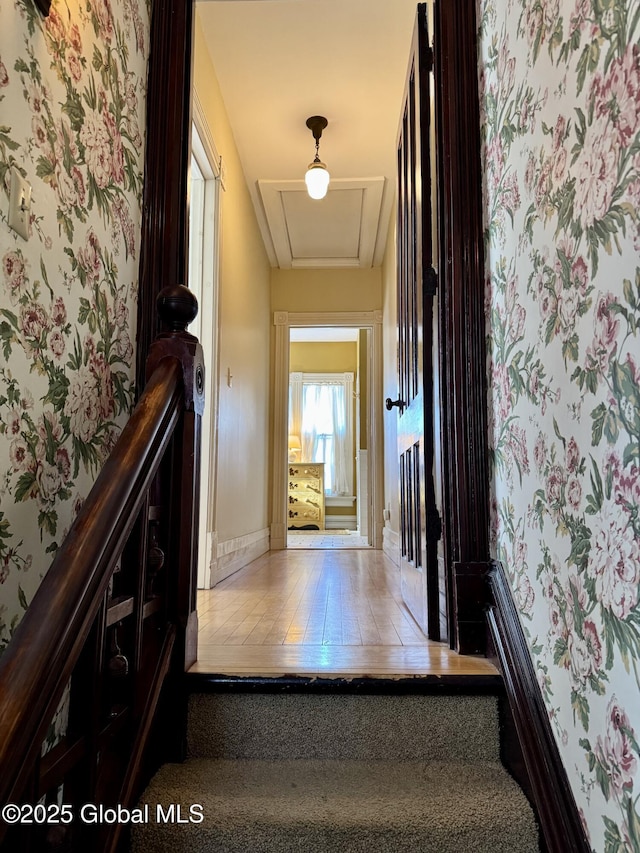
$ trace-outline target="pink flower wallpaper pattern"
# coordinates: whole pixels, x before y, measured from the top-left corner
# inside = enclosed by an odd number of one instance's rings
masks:
[[[15,0],[3,7],[0,39],[0,321],[0,652],[8,641],[131,410],[134,393],[134,347],[144,158],[144,134],[150,9],[138,0],[54,0],[48,18],[42,18],[31,0]],[[8,228],[7,215],[11,169],[16,169],[34,188],[28,242]]]
[[[640,261],[640,4],[618,0],[480,0],[481,97],[485,191],[490,438],[492,457],[493,550],[507,569],[553,729],[593,850],[605,853],[640,852]]]

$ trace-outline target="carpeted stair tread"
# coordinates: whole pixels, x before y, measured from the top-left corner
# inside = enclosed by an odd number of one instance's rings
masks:
[[[493,696],[468,696],[261,694],[195,694],[190,697],[188,735],[188,756],[221,759],[302,759],[306,758],[366,760],[483,761],[499,761],[499,729],[497,699]]]
[[[132,853],[169,853],[212,851],[219,853],[331,853],[397,853],[410,850],[438,853],[538,853],[536,824],[524,795],[500,764],[494,762],[354,761],[306,760],[281,761],[215,760],[199,758],[177,765],[164,765],[145,793],[142,802],[150,804],[152,816],[156,804],[181,803],[183,815],[195,803],[203,805],[204,821],[200,824],[161,825],[152,820],[147,826],[133,827]]]

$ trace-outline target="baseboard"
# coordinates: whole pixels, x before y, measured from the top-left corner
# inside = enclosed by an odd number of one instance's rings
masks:
[[[528,778],[528,792],[537,813],[545,848],[548,853],[586,853],[590,851],[578,811],[551,727],[525,637],[504,568],[498,561],[492,561],[488,576],[491,598],[487,613],[490,638],[494,648],[497,664],[503,675],[510,712]],[[508,755],[504,763],[509,767]],[[517,779],[519,769],[514,774]]]
[[[325,515],[325,530],[340,529],[357,530],[357,519],[355,515]]]
[[[487,635],[484,615],[487,591],[485,578],[489,567],[488,562],[469,561],[465,562],[454,562],[452,566],[453,594],[453,619],[448,620],[453,623],[454,629],[453,643],[456,651],[460,654],[470,655],[486,653],[486,643]],[[442,611],[444,602],[440,602],[440,610]]]
[[[215,559],[212,560],[211,569],[212,586],[239,570],[266,552],[270,550],[270,534],[269,527],[255,532],[218,543]]]
[[[382,530],[382,549],[386,556],[389,557],[396,566],[399,566],[400,542],[399,534],[389,527],[385,525]]]

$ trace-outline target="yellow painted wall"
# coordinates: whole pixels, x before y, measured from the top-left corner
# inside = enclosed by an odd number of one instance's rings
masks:
[[[352,372],[356,374],[358,369],[357,354],[357,345],[355,341],[344,341],[340,342],[290,342],[290,372],[297,372],[330,373],[337,372]]]
[[[195,83],[213,138],[224,163],[226,189],[220,192],[221,220],[219,299],[219,349],[220,385],[218,439],[217,511],[214,526],[219,543],[264,529],[269,525],[269,430],[270,266],[266,255],[211,58],[196,13],[194,75]],[[226,379],[228,369],[233,376],[231,388]]]
[[[367,269],[301,270],[271,270],[271,311],[303,312],[308,311],[363,311],[380,310],[382,306],[382,281],[380,268]]]
[[[288,270],[272,269],[271,274],[271,311],[308,312],[374,311],[382,309],[382,282],[381,267],[369,269]],[[356,511],[355,505],[349,508],[331,507],[331,514],[353,515]],[[357,372],[357,355],[356,364],[352,369]],[[300,369],[290,365],[291,370]],[[366,424],[362,424],[362,428],[366,430]]]

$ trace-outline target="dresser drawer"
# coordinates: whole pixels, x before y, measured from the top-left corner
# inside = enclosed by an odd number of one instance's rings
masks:
[[[323,531],[325,522],[324,463],[301,463],[294,465],[288,465],[288,490],[287,525],[289,529],[293,529],[311,526]]]

